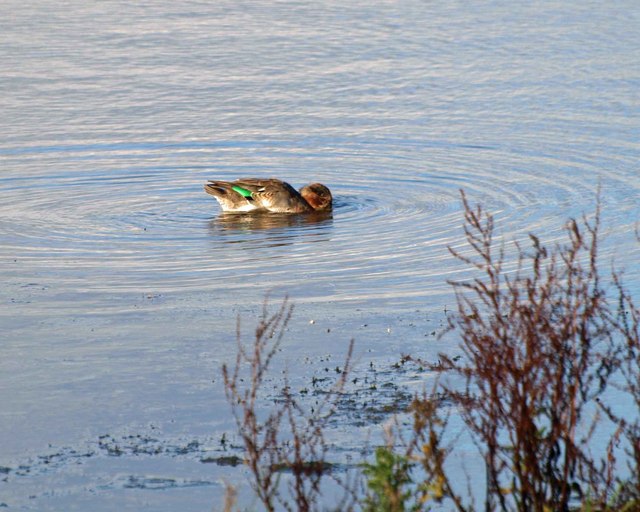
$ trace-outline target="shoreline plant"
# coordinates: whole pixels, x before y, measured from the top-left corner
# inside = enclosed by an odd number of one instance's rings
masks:
[[[238,432],[245,449],[244,461],[251,473],[251,487],[267,512],[281,510],[305,512],[318,509],[322,482],[330,478],[345,490],[336,510],[352,510],[354,495],[348,482],[334,475],[327,460],[328,444],[325,434],[350,372],[353,348],[353,339],[349,345],[343,366],[335,383],[312,409],[307,409],[291,390],[286,374],[284,384],[278,391],[274,406],[267,414],[261,414],[261,395],[266,385],[271,362],[280,350],[282,341],[293,312],[293,305],[285,298],[277,311],[269,314],[268,301],[264,301],[262,315],[255,330],[254,342],[246,346],[242,341],[239,319],[237,327],[237,340],[238,348],[235,363],[231,366],[223,365],[222,373],[226,396],[231,408]],[[226,502],[235,503],[234,490],[228,489]],[[224,510],[233,509],[228,504]]]
[[[564,242],[547,245],[532,233],[527,244],[513,241],[509,247],[495,236],[494,218],[480,206],[472,207],[462,191],[465,249],[449,249],[452,256],[474,271],[474,278],[450,283],[455,289],[457,308],[449,318],[449,332],[458,336],[462,357],[440,354],[437,364],[431,364],[412,354],[402,356],[403,364],[412,361],[440,375],[432,391],[415,396],[407,413],[386,426],[385,441],[362,466],[359,481],[340,482],[346,496],[336,510],[361,510],[367,512],[393,512],[439,510],[506,512],[640,511],[640,312],[617,271],[603,275],[598,254],[601,224],[599,201],[593,218],[571,219],[566,225]],[[260,422],[256,399],[293,311],[285,299],[279,311],[269,317],[266,306],[256,332],[252,353],[240,343],[234,368],[223,367],[225,388],[245,449],[246,462],[252,474],[252,488],[267,510],[327,510],[322,503],[323,478],[334,478],[324,431],[342,396],[351,370],[352,340],[342,372],[322,407],[309,412],[284,386],[280,403]],[[470,475],[452,474],[448,458],[456,452],[448,420],[451,414],[459,415],[465,432],[474,442],[484,466],[484,475]],[[620,410],[606,400],[611,391],[627,396],[633,410]],[[283,468],[291,472],[286,493],[281,489]],[[484,480],[483,496],[472,496],[479,477]],[[251,368],[249,381],[239,378],[242,366]],[[595,436],[607,435],[608,442],[594,444]]]

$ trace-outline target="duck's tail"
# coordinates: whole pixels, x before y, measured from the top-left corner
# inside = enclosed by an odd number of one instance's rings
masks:
[[[222,197],[228,194],[232,191],[232,184],[228,182],[218,181],[210,181],[204,185],[204,189],[207,193],[216,197]]]
[[[224,211],[231,212],[248,212],[258,209],[258,205],[254,201],[251,196],[251,192],[241,187],[238,187],[236,183],[221,181],[210,181],[204,185],[205,192],[215,197]]]

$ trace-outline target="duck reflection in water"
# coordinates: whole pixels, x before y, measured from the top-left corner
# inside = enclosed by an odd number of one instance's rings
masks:
[[[216,236],[218,240],[224,243],[234,244],[249,243],[255,246],[267,246],[272,247],[292,244],[298,239],[303,238],[307,242],[319,242],[328,240],[330,229],[334,223],[331,211],[300,214],[257,213],[249,214],[227,213],[224,212],[211,220],[209,226],[211,233]]]

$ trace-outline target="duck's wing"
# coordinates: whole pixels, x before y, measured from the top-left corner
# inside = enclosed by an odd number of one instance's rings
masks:
[[[218,200],[224,211],[230,211],[245,212],[259,210],[282,213],[300,213],[312,211],[312,207],[305,200],[290,184],[277,179],[242,178],[232,182],[220,181],[209,181],[205,186],[205,190]]]
[[[248,212],[258,210],[262,208],[259,202],[254,199],[251,191],[237,185],[237,182],[232,182],[211,180],[204,186],[204,190],[209,194],[215,197],[225,212]]]
[[[267,179],[251,178],[240,178],[231,183],[232,185],[244,189],[253,193],[259,193],[272,192],[278,190],[296,191],[288,183],[274,178]]]
[[[263,208],[272,212],[291,213],[298,213],[310,211],[311,207],[291,185],[283,181],[274,178],[268,179],[242,178],[233,182],[233,190],[246,197],[250,197]]]

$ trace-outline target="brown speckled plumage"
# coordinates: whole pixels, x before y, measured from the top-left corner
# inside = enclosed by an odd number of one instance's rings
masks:
[[[225,212],[263,212],[286,213],[306,213],[316,211],[329,211],[332,207],[332,197],[328,188],[322,184],[314,183],[301,188],[299,192],[286,182],[274,178],[268,179],[244,178],[232,182],[224,181],[209,181],[204,187],[205,191],[215,197]]]

